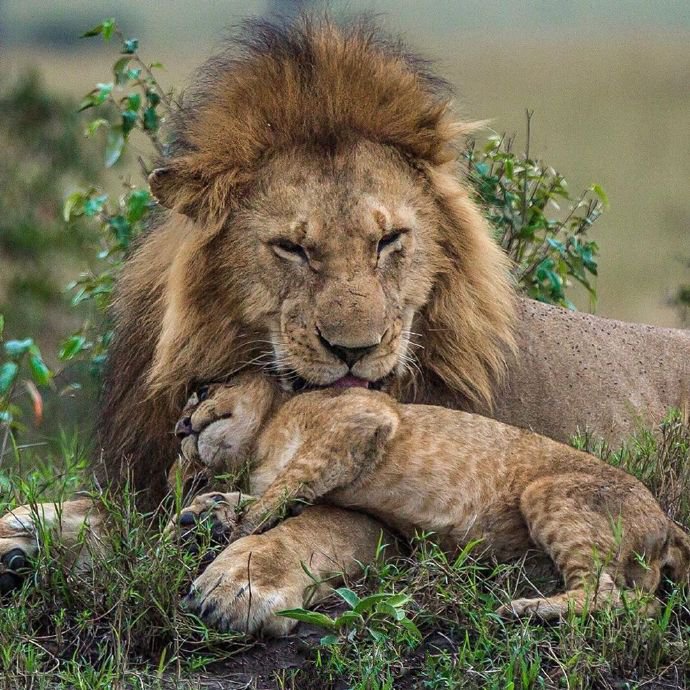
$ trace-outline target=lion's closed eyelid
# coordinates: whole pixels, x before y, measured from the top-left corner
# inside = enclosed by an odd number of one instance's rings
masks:
[[[299,244],[287,239],[279,238],[267,242],[267,244],[278,257],[290,261],[297,263],[309,263],[309,257],[306,249]]]
[[[407,228],[397,228],[386,233],[378,240],[377,247],[377,252],[379,255],[383,252],[388,249],[395,251],[402,249],[402,238],[411,231]]]

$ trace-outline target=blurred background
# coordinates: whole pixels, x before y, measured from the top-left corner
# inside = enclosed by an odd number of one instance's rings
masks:
[[[382,23],[436,63],[436,70],[456,87],[458,112],[472,119],[489,119],[495,132],[517,134],[516,146],[524,145],[525,109],[533,110],[531,152],[563,173],[574,193],[596,182],[607,192],[610,206],[591,232],[600,247],[597,313],[603,316],[667,326],[681,326],[681,312],[671,305],[671,296],[690,279],[690,2],[686,0],[403,0],[331,0],[329,6],[335,15],[365,10],[378,14]],[[136,152],[102,177],[102,143],[82,138],[83,124],[74,113],[80,98],[99,82],[111,81],[118,45],[78,36],[107,17],[114,17],[126,35],[138,37],[143,59],[163,62],[160,83],[179,91],[188,82],[194,69],[217,48],[227,28],[247,16],[277,12],[287,14],[325,3],[287,0],[168,0],[158,3],[135,0],[0,0],[0,313],[5,313],[9,335],[34,334],[49,363],[59,341],[79,326],[82,315],[70,308],[64,286],[89,266],[95,255],[86,231],[77,225],[67,230],[61,219],[61,201],[73,190],[95,179],[116,191],[122,177],[137,172]],[[577,307],[590,310],[590,302],[582,295]]]

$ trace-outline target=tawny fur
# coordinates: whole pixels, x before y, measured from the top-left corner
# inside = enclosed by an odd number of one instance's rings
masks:
[[[360,363],[359,376],[389,375],[390,388],[405,399],[488,413],[564,441],[580,426],[619,442],[640,423],[657,423],[669,406],[687,404],[690,393],[690,333],[601,320],[519,299],[516,322],[506,264],[464,183],[456,157],[456,137],[469,129],[454,120],[448,86],[428,73],[424,63],[365,23],[342,29],[317,20],[284,27],[260,23],[244,28],[240,41],[201,69],[173,123],[170,148],[150,182],[163,207],[127,261],[117,286],[113,315],[116,336],[110,350],[99,433],[101,483],[115,489],[130,478],[143,508],[155,506],[167,490],[166,473],[176,453],[173,423],[194,382],[222,379],[242,366],[291,369],[314,383],[327,384],[343,374],[343,364],[325,354],[313,329],[318,316],[339,340],[381,342],[378,365],[373,355]],[[298,563],[312,561],[315,551],[352,573],[357,564],[347,558],[374,553],[379,526],[364,516],[323,507],[316,520],[304,514],[257,538],[236,542],[216,561],[228,617],[243,608],[230,593],[262,579],[261,562],[284,562],[280,579],[270,574],[252,599],[254,614],[240,617],[251,631],[272,626],[277,602],[293,607],[305,604],[305,575]],[[266,244],[286,232],[310,239],[317,264],[319,250],[336,259],[321,267],[324,284],[311,286],[279,263]],[[397,272],[388,267],[385,282],[372,273],[373,245],[366,253],[365,244],[407,221],[416,223],[405,236]],[[89,512],[81,501],[62,506],[74,525]],[[10,515],[0,520],[12,532]],[[263,558],[250,560],[258,547]]]
[[[356,374],[375,379],[392,372],[404,375],[403,356],[416,357],[412,372],[433,372],[468,403],[491,405],[493,387],[502,377],[512,345],[513,296],[506,262],[462,180],[457,162],[458,135],[469,128],[451,117],[448,85],[426,73],[421,63],[364,23],[340,30],[328,21],[308,22],[286,29],[260,24],[248,29],[240,47],[216,58],[199,72],[205,76],[187,92],[176,123],[171,151],[152,178],[152,188],[162,204],[174,210],[165,211],[124,268],[115,305],[116,332],[106,385],[100,436],[111,481],[121,475],[123,458],[137,488],[159,499],[174,446],[169,428],[191,382],[220,378],[253,361],[264,365],[277,358],[311,383],[325,384],[341,375],[342,364],[325,355],[314,330],[320,325],[335,340],[383,342]],[[286,237],[310,246],[316,277],[279,261],[267,247],[277,238]],[[395,229],[407,229],[403,250],[382,270],[376,269],[376,240]],[[406,344],[410,337],[424,347],[415,350]]]
[[[236,525],[236,496],[205,495],[193,501],[190,512],[209,511],[233,530],[235,539],[271,527],[292,502],[323,502],[368,512],[408,537],[417,529],[432,532],[449,551],[479,539],[477,551],[501,561],[517,560],[536,546],[552,560],[565,580],[566,592],[552,597],[516,600],[501,608],[501,614],[533,614],[547,619],[619,602],[624,587],[654,594],[664,571],[681,582],[690,574],[690,538],[666,516],[648,490],[636,478],[586,453],[544,437],[477,415],[431,406],[399,404],[385,394],[361,389],[316,391],[299,395],[275,408],[286,396],[276,389],[277,401],[270,398],[271,386],[262,379],[245,376],[230,386],[213,386],[204,402],[192,397],[182,414],[191,420],[191,433],[183,441],[187,462],[214,471],[236,471],[249,462],[249,491],[259,496]],[[209,604],[203,594],[190,600],[203,615]],[[200,584],[214,575],[202,575]]]

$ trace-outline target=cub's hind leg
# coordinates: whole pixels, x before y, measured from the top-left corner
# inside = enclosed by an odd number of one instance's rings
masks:
[[[533,615],[545,620],[564,617],[570,609],[576,613],[618,604],[620,600],[620,592],[617,586],[619,580],[621,559],[626,549],[626,536],[618,523],[620,509],[616,511],[615,501],[609,501],[600,494],[607,489],[587,475],[568,474],[542,478],[531,483],[521,496],[520,508],[529,529],[531,539],[552,559],[564,580],[566,592],[547,597],[517,599],[499,609],[499,614],[506,617]],[[594,501],[600,501],[602,505],[594,505]]]
[[[41,529],[55,531],[60,542],[70,554],[73,566],[80,567],[89,563],[91,550],[87,543],[94,547],[97,543],[101,525],[101,511],[93,499],[83,498],[58,504],[50,503],[40,503],[33,506],[27,505],[19,506],[0,517],[0,595],[19,586],[29,566],[30,559],[35,557],[39,549],[39,537]]]

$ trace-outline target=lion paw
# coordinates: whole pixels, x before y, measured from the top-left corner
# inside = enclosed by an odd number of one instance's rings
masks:
[[[19,587],[29,570],[30,560],[38,554],[39,546],[38,534],[41,529],[56,529],[60,541],[71,553],[71,566],[82,567],[90,561],[90,549],[84,548],[86,541],[83,537],[85,527],[89,529],[88,535],[94,538],[92,545],[95,548],[100,525],[100,515],[91,499],[79,499],[59,505],[48,503],[31,506],[20,506],[12,510],[0,518],[0,594],[4,594]]]
[[[232,543],[220,554],[194,582],[183,604],[187,609],[201,618],[206,624],[222,631],[236,631],[252,634],[264,634],[270,636],[285,636],[296,626],[296,621],[275,615],[277,611],[304,606],[305,585],[301,569],[294,570],[284,567],[270,540],[266,540],[266,535],[253,535]]]
[[[30,515],[24,511],[21,507],[0,518],[0,595],[4,595],[11,591],[20,587],[27,572],[29,560],[38,552],[38,545],[35,526]]]

